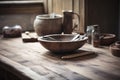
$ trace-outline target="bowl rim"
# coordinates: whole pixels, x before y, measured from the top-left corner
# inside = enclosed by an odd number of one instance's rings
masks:
[[[114,43],[112,44],[111,44],[109,48],[112,50],[115,50],[120,51],[120,48],[116,47],[115,43]]]
[[[63,35],[61,36],[68,35],[66,36],[73,35],[77,35],[75,34],[51,34],[47,35],[41,36],[38,37],[38,41],[46,42],[50,42],[54,43],[55,42],[62,43],[67,42],[65,43],[74,42],[84,41],[88,39],[88,37],[84,37],[83,39],[75,40],[71,41],[73,40],[69,41],[63,41],[51,40],[46,40],[42,38],[44,37],[55,36],[59,36]]]
[[[102,38],[104,39],[108,39],[117,37],[115,36],[117,35],[110,33],[103,33],[100,35],[105,37],[106,36],[112,36],[108,38]]]
[[[62,19],[63,17],[63,16],[59,14],[55,14],[54,18],[51,18],[50,15],[52,14],[40,14],[42,15],[37,15],[36,18],[42,20],[51,20],[58,19]]]

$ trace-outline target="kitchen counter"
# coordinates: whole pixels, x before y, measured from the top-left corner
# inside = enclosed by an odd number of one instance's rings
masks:
[[[120,80],[120,58],[114,56],[110,53],[108,45],[107,47],[103,46],[99,48],[95,48],[88,44],[87,43],[81,48],[75,52],[73,53],[78,53],[82,51],[80,50],[89,51],[93,51],[96,53],[94,54],[88,55],[71,59],[64,60],[60,58],[60,57],[65,54],[54,54],[50,52],[43,47],[41,45],[39,42],[32,42],[24,43],[21,38],[0,38],[0,67],[1,67],[15,75],[21,79],[19,80]]]

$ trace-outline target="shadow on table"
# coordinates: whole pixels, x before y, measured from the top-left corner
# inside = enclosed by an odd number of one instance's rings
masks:
[[[94,52],[82,50],[75,50],[77,51],[63,53],[53,53],[49,51],[46,52],[42,55],[50,59],[57,60],[68,60],[72,61],[81,60],[86,60],[90,59],[95,58],[99,55],[98,54]],[[64,59],[61,57],[66,56],[68,57]],[[82,53],[82,57],[81,55]],[[87,54],[86,55],[86,53],[87,53]],[[77,57],[77,55],[78,55],[78,56]]]

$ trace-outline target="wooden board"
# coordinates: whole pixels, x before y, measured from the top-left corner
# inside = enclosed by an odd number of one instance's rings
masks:
[[[27,33],[22,33],[22,38],[23,42],[37,42],[38,40],[37,39],[38,37],[36,33],[32,33],[26,34]]]

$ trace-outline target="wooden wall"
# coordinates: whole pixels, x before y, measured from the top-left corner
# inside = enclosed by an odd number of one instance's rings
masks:
[[[119,10],[118,11],[119,2],[118,4],[119,0],[85,0],[86,7],[85,8],[85,22],[86,26],[89,25],[94,24],[98,24],[100,26],[102,34],[103,33],[113,33],[117,35],[118,38],[118,18],[119,18],[118,14]]]
[[[100,26],[102,34],[103,33],[113,33],[117,35],[118,36],[118,10],[119,12],[118,7],[119,3],[118,5],[119,0],[108,0],[110,1],[106,0],[48,0],[48,12],[50,13],[54,12],[55,13],[62,14],[62,10],[74,10],[74,12],[78,13],[80,16],[80,25],[78,30],[81,32],[85,32],[86,30],[86,26],[90,25],[97,24]]]
[[[120,0],[119,2],[119,27],[118,31],[119,41],[120,39]]]
[[[101,27],[101,31],[105,33],[116,33],[114,34],[118,35],[118,22],[119,14],[118,16],[119,9],[118,11],[119,5],[118,7],[119,3],[119,0],[108,0],[110,1],[106,0],[35,0],[38,1],[44,1],[44,7],[41,5],[38,7],[43,9],[42,10],[43,11],[37,14],[49,13],[53,13],[52,12],[59,14],[63,15],[62,14],[62,10],[72,10],[80,15],[80,21],[79,28],[77,28],[78,33],[79,32],[83,32],[81,33],[85,32],[86,26],[89,25],[93,24],[97,24]],[[0,30],[2,26],[7,25],[2,21],[4,20],[0,20],[0,28]],[[31,21],[30,21],[30,25],[28,24],[29,27],[31,24],[32,26],[33,20],[34,19],[33,17]],[[23,28],[26,30],[30,28],[26,27]],[[29,17],[25,17],[27,18],[24,20],[28,19],[30,20]],[[27,26],[26,23],[23,23],[23,25]],[[4,18],[5,19],[4,16],[2,15],[3,17],[0,19]],[[3,10],[1,8],[0,6],[0,10]],[[36,8],[34,10],[39,8],[34,7]],[[43,8],[44,9],[46,10],[44,12]],[[12,15],[14,17],[15,15],[16,14]],[[36,6],[37,6],[38,5],[33,5]],[[1,25],[1,24],[5,24],[3,25]],[[5,16],[7,17],[6,14]],[[11,21],[10,18],[9,20]],[[23,21],[26,22],[28,21]],[[40,10],[41,10],[41,9],[38,9]],[[8,20],[7,18],[6,20]],[[1,12],[3,11],[0,11]],[[6,22],[5,20],[4,21]],[[120,30],[119,31],[120,33]]]
[[[13,2],[9,1],[5,2],[0,1],[0,33],[2,33],[2,29],[4,26],[8,26],[12,27],[13,26],[18,25],[22,26],[23,31],[29,30],[33,31],[33,23],[36,16],[36,15],[43,14],[45,13],[44,8],[43,2],[35,2],[35,1],[31,3],[32,2],[24,2],[26,3],[20,2]]]
[[[84,32],[84,0],[48,0],[48,13],[54,13],[52,12],[59,14],[63,15],[62,14],[62,10],[73,10],[74,12],[79,14],[80,16],[80,21],[79,28],[77,28],[77,31],[80,32]]]

